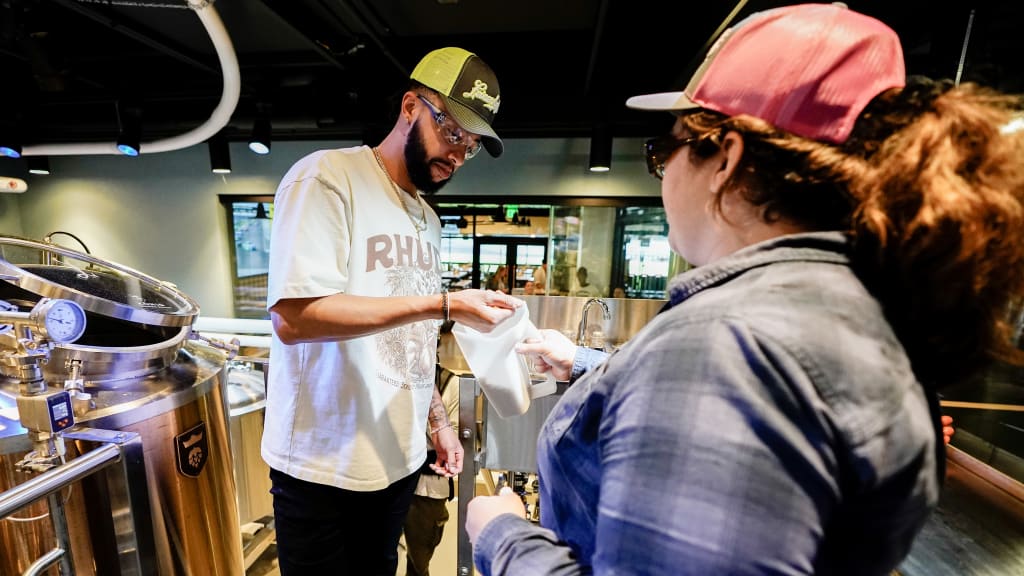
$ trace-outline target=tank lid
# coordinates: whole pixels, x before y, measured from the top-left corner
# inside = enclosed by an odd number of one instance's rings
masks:
[[[4,282],[41,297],[69,299],[81,305],[83,309],[100,315],[143,324],[174,327],[190,325],[199,312],[199,306],[188,296],[178,290],[175,286],[128,267],[59,245],[10,236],[0,236],[0,281]]]

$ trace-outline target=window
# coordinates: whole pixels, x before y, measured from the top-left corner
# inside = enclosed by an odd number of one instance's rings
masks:
[[[611,206],[605,199],[592,204],[589,199],[559,205],[547,204],[441,203],[433,206],[442,221],[441,256],[443,285],[451,290],[485,286],[486,281],[502,264],[508,267],[508,289],[514,294],[523,294],[530,289],[534,271],[544,262],[548,263],[548,295],[569,295],[575,289],[576,269],[587,267],[590,281],[605,297],[615,297],[615,288],[622,288],[629,298],[664,298],[668,278],[686,268],[686,264],[669,250],[663,209],[659,206],[626,205],[627,199]],[[234,315],[239,318],[269,318],[266,306],[271,223],[274,211],[273,196],[249,196],[227,195],[220,198],[227,214],[233,277]]]
[[[273,211],[272,197],[221,196],[221,202],[225,207],[228,218],[228,228],[231,239],[232,279],[234,302],[234,315],[238,318],[268,318],[270,314],[266,311],[267,281],[269,266],[270,234]]]

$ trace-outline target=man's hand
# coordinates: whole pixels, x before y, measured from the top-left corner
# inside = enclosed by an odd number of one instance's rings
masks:
[[[512,316],[513,311],[526,303],[522,300],[500,292],[489,290],[468,289],[449,293],[449,318],[481,332],[486,333],[494,329],[498,324]]]
[[[455,429],[451,426],[444,426],[432,435],[432,439],[437,455],[436,461],[430,464],[430,468],[437,474],[448,478],[453,477],[462,472],[464,451]]]

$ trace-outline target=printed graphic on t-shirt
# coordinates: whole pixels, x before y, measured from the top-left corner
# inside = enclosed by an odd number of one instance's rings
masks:
[[[382,361],[383,373],[378,373],[378,378],[393,386],[404,389],[422,389],[434,386],[436,359],[437,320],[426,320],[397,327],[379,334],[376,339],[378,354]],[[384,296],[399,296],[436,294],[440,286],[440,275],[437,249],[429,242],[423,250],[418,249],[421,245],[417,238],[405,235],[404,241],[394,242],[399,239],[398,235],[391,237],[377,237],[377,242],[368,241],[368,261],[384,269],[385,284]],[[396,243],[400,248],[396,257],[393,249]]]

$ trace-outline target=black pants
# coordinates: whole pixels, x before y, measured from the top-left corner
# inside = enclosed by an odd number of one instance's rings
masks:
[[[279,565],[282,576],[337,575],[394,576],[397,566],[397,546],[419,474],[414,473],[379,491],[359,492],[303,481],[271,468],[270,475],[274,500],[275,525]]]

